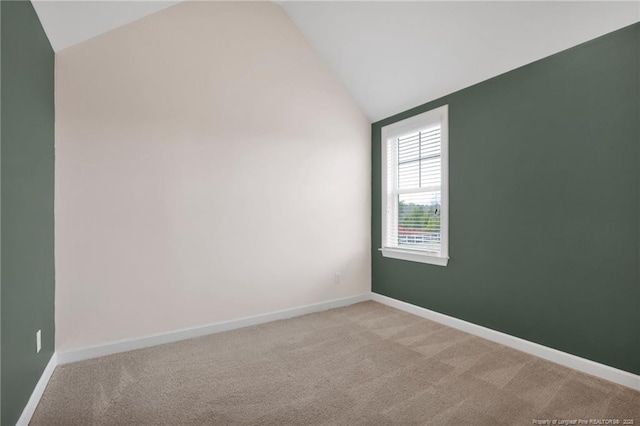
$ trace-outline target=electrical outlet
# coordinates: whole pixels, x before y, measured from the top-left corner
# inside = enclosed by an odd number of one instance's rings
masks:
[[[37,353],[39,353],[41,349],[41,330],[38,330],[36,334],[36,347]]]
[[[334,279],[334,283],[337,284],[339,284],[341,281],[341,274],[339,273],[335,273]]]

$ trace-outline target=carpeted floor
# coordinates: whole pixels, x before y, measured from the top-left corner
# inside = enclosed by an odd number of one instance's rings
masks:
[[[618,419],[634,419],[640,425],[640,393],[554,364],[374,302],[364,302],[353,306],[126,353],[60,366],[56,370],[33,417],[31,425],[309,425],[432,425],[531,425],[536,420]]]

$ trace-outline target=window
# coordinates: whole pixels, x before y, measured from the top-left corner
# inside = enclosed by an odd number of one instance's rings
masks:
[[[381,253],[387,257],[446,266],[448,261],[448,107],[447,105],[389,125],[382,128],[382,244]]]

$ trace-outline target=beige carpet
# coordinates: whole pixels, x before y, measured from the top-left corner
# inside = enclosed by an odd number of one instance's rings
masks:
[[[640,393],[539,359],[409,314],[372,302],[365,302],[353,306],[156,347],[57,367],[30,425],[320,425],[496,425],[530,425],[536,420],[620,419],[635,419],[635,424],[640,425]]]

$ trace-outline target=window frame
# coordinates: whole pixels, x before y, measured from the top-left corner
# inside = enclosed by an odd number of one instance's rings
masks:
[[[444,105],[428,111],[388,125],[381,128],[381,200],[381,246],[380,251],[384,257],[443,266],[447,266],[449,259],[449,188],[448,115],[448,105]],[[388,217],[390,208],[395,208],[389,204],[387,154],[387,147],[390,139],[396,139],[410,133],[419,131],[439,123],[441,134],[441,153],[440,216],[441,249],[439,257],[428,251],[395,247],[385,247],[388,231]]]

